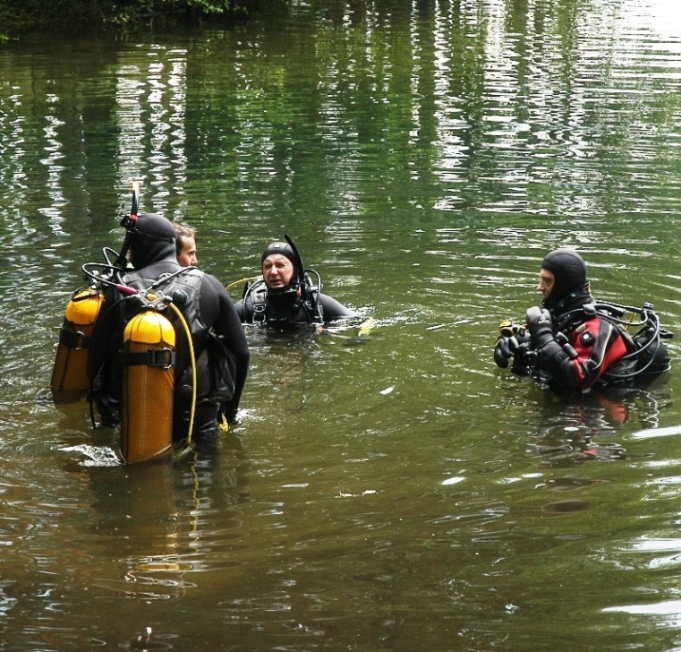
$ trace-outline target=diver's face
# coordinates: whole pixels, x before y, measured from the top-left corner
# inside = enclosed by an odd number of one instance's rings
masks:
[[[537,288],[537,292],[541,293],[544,300],[548,299],[553,290],[555,283],[555,277],[553,273],[543,268],[540,270],[539,281]]]
[[[198,265],[197,253],[195,239],[191,237],[180,236],[180,240],[182,247],[180,251],[177,255],[177,262],[183,267],[195,266]]]
[[[271,254],[264,259],[262,266],[262,270],[264,281],[268,288],[275,289],[285,288],[290,282],[294,273],[294,267],[291,261],[287,257],[280,254]]]

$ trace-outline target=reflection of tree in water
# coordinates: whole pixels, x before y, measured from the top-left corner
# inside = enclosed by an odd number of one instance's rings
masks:
[[[88,469],[96,518],[91,527],[117,563],[120,573],[113,577],[101,577],[96,580],[100,594],[148,600],[177,599],[196,585],[187,574],[205,570],[213,570],[217,561],[222,566],[229,565],[229,550],[238,549],[242,526],[241,503],[249,500],[249,482],[250,462],[244,453],[239,438],[229,433],[222,435],[220,451],[209,455],[192,452],[178,458],[147,464]]]
[[[603,461],[614,461],[626,458],[626,449],[612,437],[620,432],[625,423],[637,423],[645,427],[654,427],[658,422],[660,406],[669,399],[661,387],[653,390],[631,388],[612,390],[607,393],[590,392],[576,397],[559,397],[547,392],[547,397],[542,409],[539,427],[534,441],[528,445],[527,451],[540,457],[540,466],[567,467],[578,465],[590,460]]]

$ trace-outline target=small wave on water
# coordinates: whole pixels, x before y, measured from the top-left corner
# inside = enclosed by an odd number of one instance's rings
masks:
[[[58,449],[63,452],[71,453],[75,452],[83,455],[85,459],[82,459],[79,463],[80,466],[89,467],[105,467],[120,466],[122,462],[114,450],[108,447],[99,447],[83,444],[81,445],[69,446]]]
[[[658,437],[676,436],[681,435],[681,425],[675,425],[675,426],[656,428],[651,428],[638,431],[632,434],[632,439],[646,439]]]

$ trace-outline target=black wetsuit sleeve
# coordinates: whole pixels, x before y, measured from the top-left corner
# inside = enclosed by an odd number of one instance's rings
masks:
[[[320,294],[319,298],[323,311],[324,322],[327,322],[343,318],[348,318],[356,316],[356,313],[346,307],[335,299],[325,294]]]
[[[234,309],[241,323],[246,323],[246,313],[245,308],[244,301],[245,300],[241,299],[234,304]]]
[[[206,275],[201,290],[201,313],[207,327],[212,327],[218,336],[222,336],[224,345],[234,356],[236,365],[235,376],[235,390],[232,399],[223,409],[229,421],[235,417],[247,379],[250,359],[249,347],[238,315],[231,299],[223,285],[214,276]]]
[[[541,346],[537,351],[539,364],[542,369],[550,375],[552,382],[551,384],[561,391],[568,392],[573,392],[581,389],[578,384],[578,376],[574,362],[560,344],[554,339]]]

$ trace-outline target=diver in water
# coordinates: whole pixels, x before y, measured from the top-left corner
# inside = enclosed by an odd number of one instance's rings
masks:
[[[649,381],[670,369],[670,357],[662,341],[673,336],[662,329],[650,303],[640,309],[597,301],[591,293],[585,262],[576,251],[562,247],[550,253],[543,259],[537,291],[543,295],[542,307],[534,306],[527,310],[525,325],[518,327],[507,321],[502,322],[494,354],[495,363],[504,369],[513,357],[512,371],[521,375],[530,375],[559,393],[573,393],[616,386],[629,386],[637,379]],[[631,313],[632,320],[623,319],[626,313]],[[639,330],[633,335],[628,332],[631,327]]]
[[[106,287],[103,304],[96,321],[88,365],[92,388],[91,396],[105,424],[114,425],[120,418],[123,365],[127,364],[121,354],[124,327],[141,308],[135,291],[151,291],[171,297],[188,328],[191,342],[176,316],[173,320],[177,336],[173,409],[173,439],[178,440],[187,435],[189,415],[193,408],[193,436],[208,443],[216,438],[218,412],[224,415],[230,423],[234,421],[248,374],[249,360],[248,344],[230,298],[224,287],[216,278],[193,267],[183,267],[177,262],[176,232],[171,222],[158,214],[144,213],[125,223],[133,271],[126,271],[119,278],[120,283]],[[191,353],[196,363],[196,402],[193,401]]]
[[[262,277],[246,287],[242,299],[235,304],[236,311],[242,323],[259,323],[280,328],[305,324],[323,325],[333,321],[355,317],[355,313],[330,296],[321,293],[321,277],[312,270],[305,270],[299,253],[289,236],[285,236],[287,242],[273,242],[266,247],[261,256],[261,267]],[[317,283],[313,284],[310,274],[315,274]]]

